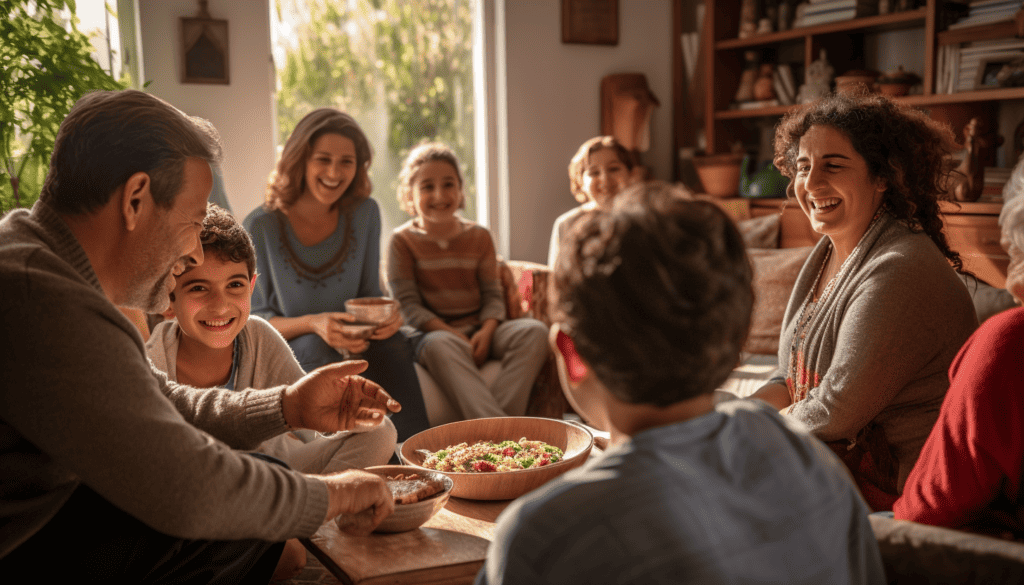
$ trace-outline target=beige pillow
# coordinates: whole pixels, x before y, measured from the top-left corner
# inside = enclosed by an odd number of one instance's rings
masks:
[[[768,215],[757,217],[736,222],[737,227],[743,237],[745,245],[748,249],[761,248],[778,248],[779,244],[780,224],[781,213],[773,213]]]
[[[773,249],[747,249],[748,255],[752,264],[754,299],[750,331],[743,351],[758,354],[777,354],[781,328],[785,312],[795,281],[813,246],[797,248]]]

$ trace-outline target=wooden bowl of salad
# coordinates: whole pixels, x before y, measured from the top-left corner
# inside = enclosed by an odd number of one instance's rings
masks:
[[[594,443],[593,435],[584,427],[564,420],[530,417],[500,417],[455,422],[435,427],[416,434],[403,443],[400,454],[404,464],[442,472],[454,481],[451,496],[477,500],[509,500],[529,492],[557,476],[580,465],[587,459]]]

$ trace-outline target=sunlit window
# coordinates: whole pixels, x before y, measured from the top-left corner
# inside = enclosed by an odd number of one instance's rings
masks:
[[[397,176],[406,153],[423,139],[439,140],[453,147],[464,167],[466,204],[465,217],[476,220],[474,159],[472,53],[472,0],[276,0],[271,3],[273,51],[277,74],[277,99],[278,145],[279,150],[299,120],[316,107],[333,106],[354,116],[369,138],[375,153],[370,175],[374,185],[373,196],[382,208],[382,238],[385,244],[392,229],[410,219],[398,206],[396,198]]]

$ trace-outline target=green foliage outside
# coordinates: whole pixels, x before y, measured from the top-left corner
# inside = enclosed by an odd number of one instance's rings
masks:
[[[128,85],[117,81],[99,65],[91,55],[93,48],[88,37],[77,29],[75,14],[75,0],[0,0],[0,149],[0,215],[16,207],[30,207],[37,199],[47,172],[54,141],[60,124],[79,97],[92,90],[123,89]]]
[[[375,199],[382,205],[386,226],[395,226],[409,219],[399,208],[395,196],[398,170],[406,153],[425,138],[445,142],[457,153],[464,169],[465,216],[475,219],[475,203],[472,84],[472,8],[468,0],[274,0],[275,17],[292,25],[292,38],[280,38],[278,43],[285,47],[283,60],[279,60],[277,105],[279,144],[283,144],[299,120],[316,107],[333,106],[354,116],[374,144],[374,162],[371,168]]]

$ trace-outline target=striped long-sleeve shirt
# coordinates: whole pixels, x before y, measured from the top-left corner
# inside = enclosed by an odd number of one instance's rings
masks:
[[[403,317],[407,324],[417,328],[435,317],[468,334],[475,330],[485,320],[491,318],[501,320],[505,319],[505,309],[497,267],[497,257],[491,236],[487,228],[460,217],[461,229],[451,240],[442,241],[432,238],[412,220],[394,230],[388,256],[388,281],[393,294],[401,303]]]

